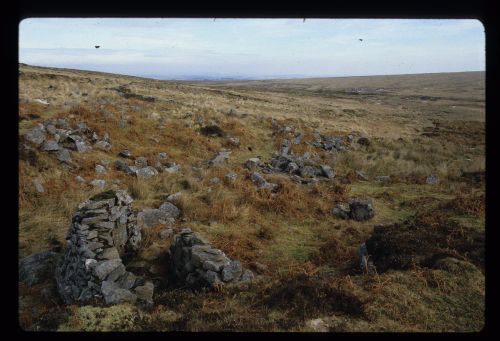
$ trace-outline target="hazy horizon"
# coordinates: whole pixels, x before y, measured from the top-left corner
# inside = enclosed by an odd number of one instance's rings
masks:
[[[484,28],[479,20],[471,19],[305,19],[242,19],[222,19],[200,18],[196,19],[126,18],[27,18],[19,24],[19,61],[32,65],[79,69],[131,75],[146,75],[173,79],[177,77],[222,78],[277,78],[289,75],[298,75],[302,78],[335,77],[470,71],[474,70],[485,71],[485,41]]]
[[[86,69],[57,67],[28,64],[19,62],[32,67],[71,69],[79,71],[96,72],[108,73],[126,76],[146,78],[161,80],[197,81],[214,81],[219,80],[221,81],[232,80],[236,81],[241,80],[268,80],[291,79],[303,79],[326,78],[338,78],[361,77],[393,76],[417,75],[451,73],[485,72],[485,70],[469,70],[450,72],[436,72],[418,73],[396,74],[384,74],[362,75],[325,76],[316,76],[312,77],[305,75],[278,75],[274,76],[252,77],[248,76],[230,77],[231,76],[224,77],[209,75],[181,75],[171,78],[165,75],[131,74],[118,73],[103,71],[99,71]]]

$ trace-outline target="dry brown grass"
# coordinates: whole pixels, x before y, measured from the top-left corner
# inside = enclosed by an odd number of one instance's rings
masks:
[[[77,71],[21,67],[20,99],[47,99],[51,105],[20,102],[20,135],[49,117],[65,117],[73,126],[81,120],[101,135],[109,132],[112,148],[109,152],[72,153],[73,160],[81,167],[78,171],[64,170],[53,156],[41,152],[30,162],[29,157],[19,161],[19,237],[21,257],[63,245],[71,215],[77,204],[100,191],[74,181],[77,174],[89,181],[98,178],[120,180],[119,187],[127,190],[134,199],[133,208],[158,207],[167,195],[181,191],[183,195],[177,205],[186,221],[174,225],[175,230],[188,226],[248,268],[257,262],[267,267],[261,278],[245,290],[226,288],[219,292],[197,293],[157,290],[156,309],[140,312],[126,308],[126,317],[134,316],[136,323],[125,327],[134,330],[189,330],[304,331],[309,318],[344,316],[345,321],[331,328],[336,331],[406,331],[477,330],[481,323],[481,311],[484,307],[484,278],[480,273],[465,279],[439,270],[414,268],[367,277],[349,272],[349,268],[357,261],[357,247],[371,235],[374,224],[396,222],[426,208],[436,211],[417,217],[416,223],[435,227],[446,226],[456,215],[466,215],[476,223],[474,239],[484,232],[484,199],[470,191],[471,185],[460,178],[461,171],[484,171],[484,125],[461,120],[475,113],[480,121],[481,108],[471,99],[459,99],[470,113],[454,112],[437,123],[434,111],[440,111],[451,99],[441,99],[425,105],[411,99],[400,100],[398,96],[378,98],[383,104],[375,104],[371,99],[313,90],[225,89],[207,84],[195,85]],[[256,189],[243,165],[248,158],[258,156],[268,162],[283,140],[292,135],[276,135],[270,119],[303,131],[303,141],[311,141],[315,129],[326,135],[366,134],[372,142],[369,147],[353,145],[348,153],[332,154],[303,143],[291,147],[299,156],[305,152],[336,168],[336,179],[310,186],[295,183],[285,174],[263,174],[268,181],[278,184],[276,193]],[[117,152],[126,148],[135,156],[145,156],[152,165],[158,152],[167,152],[170,161],[182,165],[182,172],[140,180],[113,169],[111,161],[106,174],[95,174],[96,163],[118,159]],[[118,328],[121,308],[112,309],[68,307],[70,317],[64,328],[74,329]],[[344,221],[331,216],[333,201],[342,201],[354,195],[375,197],[376,217],[368,222]],[[240,139],[240,147],[229,146],[226,138],[204,136],[198,130],[214,121],[226,134]],[[164,226],[156,226],[143,232],[143,248],[158,245],[166,251],[170,240],[159,240],[158,233]],[[41,316],[29,312],[43,304],[33,300],[22,309],[22,325],[29,329],[41,322]],[[112,88],[127,84],[133,93],[157,96],[154,103],[120,97]],[[227,163],[218,168],[203,165],[222,148],[230,148],[232,153]],[[359,181],[354,170],[362,170],[371,177],[390,174],[392,181],[387,185]],[[467,229],[456,227],[450,240],[467,240]],[[428,174],[437,174],[442,181],[438,186],[425,185]],[[42,194],[35,193],[32,178],[40,178],[46,191]],[[223,176],[234,171],[239,175],[234,185],[226,183]],[[232,108],[249,114],[244,117],[230,117],[225,114]],[[53,331],[63,319],[44,322]],[[38,291],[23,290],[20,296],[37,297]],[[80,104],[72,109],[62,106],[68,99]],[[473,184],[478,193],[484,192],[484,181]],[[114,326],[98,324],[94,316],[100,316]],[[122,117],[127,122],[124,129],[117,128]],[[216,176],[222,181],[215,185],[209,182]],[[470,251],[465,243],[458,254]],[[42,311],[57,315],[53,307]],[[435,134],[427,138],[422,133]]]

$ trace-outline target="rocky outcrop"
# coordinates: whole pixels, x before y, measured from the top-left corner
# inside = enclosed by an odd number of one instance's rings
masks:
[[[146,285],[143,280],[132,273],[127,271],[122,261],[123,256],[136,251],[141,240],[141,233],[136,223],[136,218],[130,207],[132,199],[125,191],[120,190],[116,191],[111,190],[99,194],[80,204],[77,211],[73,214],[72,221],[67,237],[67,249],[57,265],[55,276],[59,294],[66,304],[89,301],[94,298],[102,299],[109,304],[124,302],[134,302],[141,299],[148,301],[149,296],[144,294],[143,290],[152,290],[149,284],[146,289],[141,288]]]
[[[240,262],[229,259],[222,251],[213,247],[193,232],[188,228],[183,228],[180,233],[174,235],[170,250],[170,259],[169,270],[176,280],[179,285],[186,286],[191,288],[210,287],[232,283],[250,282],[253,278],[253,273],[249,270],[243,268]]]

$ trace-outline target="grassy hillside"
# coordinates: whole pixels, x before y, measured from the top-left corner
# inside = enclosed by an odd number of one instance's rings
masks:
[[[166,283],[155,290],[155,306],[149,309],[126,305],[114,307],[94,306],[65,306],[43,297],[42,292],[53,285],[48,282],[29,288],[20,283],[20,326],[29,330],[176,330],[199,331],[479,331],[484,325],[484,257],[471,257],[471,250],[457,245],[478,246],[468,237],[475,233],[484,237],[484,180],[472,181],[467,174],[485,175],[484,72],[417,75],[234,82],[174,82],[92,72],[21,65],[19,69],[19,135],[23,135],[38,123],[54,117],[67,119],[71,126],[83,121],[101,136],[108,132],[112,149],[71,155],[79,170],[66,169],[49,153],[37,152],[34,158],[19,157],[19,253],[22,258],[34,252],[63,248],[71,216],[77,205],[100,190],[74,180],[78,174],[87,180],[104,179],[110,189],[114,180],[132,195],[134,208],[158,207],[170,193],[182,192],[182,220],[173,227],[175,231],[187,226],[257,274],[257,279],[245,290],[230,289],[200,293],[171,289]],[[401,241],[401,250],[422,225],[440,237],[450,232],[442,247],[454,257],[474,266],[455,269],[415,264],[407,268],[394,268],[371,276],[357,272],[359,245],[372,236],[375,226],[406,222],[417,228]],[[285,138],[294,137],[278,128],[290,126],[304,133],[302,142],[291,147],[295,154],[307,153],[336,170],[335,179],[310,185],[300,184],[284,173],[264,174],[267,180],[279,185],[276,194],[257,189],[250,179],[250,172],[243,163],[252,156],[268,162]],[[135,156],[145,156],[152,164],[158,152],[166,152],[170,160],[182,166],[180,173],[162,173],[150,179],[136,179],[112,168],[112,163],[125,148]],[[353,197],[373,197],[376,216],[368,221],[341,220],[331,213],[335,201]],[[353,144],[347,152],[331,152],[307,144],[318,132],[323,135],[368,137],[370,145]],[[142,258],[156,247],[166,252],[170,241],[158,238],[159,226],[145,232]],[[220,167],[208,167],[204,164],[224,147],[232,151],[227,163]],[[226,136],[212,137],[200,133],[201,127],[217,124]],[[229,171],[239,174],[235,183],[210,183],[213,177],[223,178]],[[109,165],[106,174],[95,173],[95,164]],[[428,175],[437,175],[440,180],[436,186],[426,183]],[[32,179],[39,179],[46,192],[37,193]],[[388,184],[374,180],[376,176],[391,176]],[[240,146],[230,144],[228,137],[238,137]],[[120,96],[120,86],[135,96]],[[362,171],[369,179],[360,178],[356,171]],[[166,268],[160,258],[155,266]],[[140,96],[155,96],[152,102]],[[351,88],[365,88],[355,94]]]

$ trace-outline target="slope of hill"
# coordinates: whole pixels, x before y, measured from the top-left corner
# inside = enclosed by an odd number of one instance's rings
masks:
[[[67,230],[79,203],[107,189],[125,189],[132,197],[135,210],[159,207],[170,194],[181,193],[176,203],[182,214],[171,227],[174,234],[187,226],[256,275],[250,285],[195,292],[174,286],[166,272],[172,238],[159,237],[166,226],[162,223],[144,229],[140,250],[125,266],[141,268],[140,273],[155,284],[154,306],[127,304],[108,306],[102,304],[62,305],[51,278],[31,286],[19,282],[20,326],[28,330],[341,331],[478,331],[484,326],[484,164],[485,156],[484,73],[469,73],[233,82],[175,82],[93,72],[19,65],[19,111],[19,253],[21,258],[36,252],[65,250]],[[39,124],[43,124],[47,135],[54,118],[63,118],[71,129],[83,123],[97,136],[87,152],[70,151],[70,162],[48,144],[37,145],[25,137]],[[375,215],[368,220],[342,219],[335,208],[353,198],[372,198]],[[156,166],[162,152],[167,161],[150,179],[128,174],[114,167],[117,159],[132,166],[145,163]],[[365,274],[360,268],[360,245],[365,241],[375,270]],[[275,187],[259,189],[252,173],[258,172]],[[231,151],[227,160],[218,165],[208,163],[222,150]],[[329,166],[335,174],[309,173],[321,166]],[[280,154],[287,158],[285,170],[275,166]],[[259,164],[246,167],[249,158],[259,158]],[[132,160],[117,155],[124,150],[129,150]],[[92,180],[105,180],[103,188],[91,184]],[[290,159],[303,164],[293,168]]]

